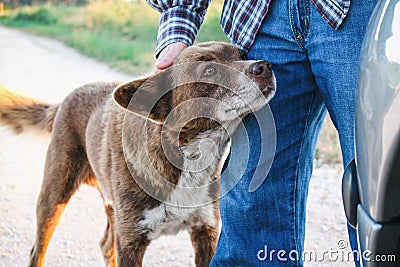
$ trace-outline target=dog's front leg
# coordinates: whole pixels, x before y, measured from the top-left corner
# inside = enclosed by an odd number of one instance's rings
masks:
[[[141,234],[137,233],[137,234],[131,232],[129,235],[119,236],[117,233],[116,237],[117,241],[116,247],[117,255],[117,267],[141,267],[142,265],[144,255],[146,249],[150,243],[150,242],[146,235]]]
[[[195,252],[195,263],[196,267],[208,267],[212,258],[214,255],[216,250],[218,239],[218,231],[217,227],[208,225],[203,225],[201,226],[195,226],[189,231],[191,239]]]
[[[117,207],[125,206],[123,210],[114,209],[115,227],[115,237],[116,253],[117,267],[141,267],[146,249],[150,243],[149,239],[146,232],[140,227],[138,227],[137,221],[135,214],[135,210],[129,208],[125,201],[125,205],[118,204]]]

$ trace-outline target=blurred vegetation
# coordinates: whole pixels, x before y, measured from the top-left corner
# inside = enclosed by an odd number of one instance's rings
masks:
[[[27,6],[22,6],[14,9],[7,5],[5,15],[0,17],[0,23],[37,34],[44,35],[57,39],[78,50],[89,57],[93,57],[129,74],[136,74],[150,71],[154,64],[154,51],[159,19],[160,15],[143,1],[115,1],[107,0],[103,1],[91,1],[86,5],[81,6],[71,5],[67,2],[59,4],[47,4]],[[219,16],[222,5],[222,1],[215,1],[210,8],[202,28],[196,41],[201,42],[211,40],[228,41],[219,25]]]
[[[315,155],[316,160],[320,163],[326,163],[330,164],[337,163],[342,163],[342,156],[340,148],[340,144],[337,132],[331,119],[328,114],[324,121],[324,123],[318,140],[317,147]]]
[[[14,8],[18,8],[22,6],[42,5],[45,4],[60,5],[58,4],[69,5],[84,5],[90,2],[87,0],[3,0],[0,2],[2,2],[7,6]]]
[[[57,22],[57,19],[47,8],[43,7],[39,7],[41,8],[31,9],[27,9],[19,11],[16,15],[14,19],[17,21],[24,21],[28,23],[33,22],[31,23],[35,23],[47,25],[53,24]]]
[[[3,0],[4,6],[0,13],[0,23],[9,26],[18,28],[33,33],[48,36],[59,40],[88,56],[107,63],[113,67],[133,76],[151,71],[154,67],[154,50],[158,27],[159,14],[147,5],[144,0],[123,1],[119,0],[114,1],[110,0],[54,0],[50,1],[38,0]],[[330,163],[341,163],[341,157],[339,144],[336,132],[331,121],[327,117],[317,147],[316,156],[317,162]],[[214,0],[211,4],[204,23],[197,38],[197,43],[212,40],[229,42],[218,24],[223,2],[219,0]]]

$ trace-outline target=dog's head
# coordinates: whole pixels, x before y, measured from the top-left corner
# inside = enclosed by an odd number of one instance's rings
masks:
[[[270,63],[263,61],[247,61],[245,53],[235,46],[224,43],[209,42],[192,46],[184,50],[175,60],[173,65],[168,69],[148,77],[136,80],[120,85],[114,92],[114,99],[122,107],[155,123],[162,124],[168,123],[177,127],[179,122],[179,127],[201,127],[206,128],[216,122],[222,124],[240,120],[244,116],[261,108],[273,97],[276,85],[275,78]]]

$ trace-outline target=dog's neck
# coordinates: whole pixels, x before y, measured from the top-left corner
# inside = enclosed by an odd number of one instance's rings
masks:
[[[171,171],[172,169],[178,169],[180,173],[179,179],[168,178],[170,183],[185,185],[188,181],[182,181],[182,174],[186,174],[192,177],[198,185],[207,183],[204,177],[214,175],[218,170],[219,164],[224,154],[229,138],[229,136],[223,127],[219,126],[208,129],[186,129],[180,132],[175,131],[167,127],[163,127],[152,125],[148,127],[147,133],[150,140],[158,140],[146,144],[149,157],[153,163],[158,163],[154,166],[160,174],[167,177],[169,173],[162,174],[163,171]],[[174,173],[179,173],[175,170]]]

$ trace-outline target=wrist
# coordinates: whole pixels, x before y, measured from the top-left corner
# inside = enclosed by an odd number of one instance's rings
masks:
[[[157,57],[163,49],[170,44],[178,42],[183,43],[189,46],[192,45],[198,32],[198,30],[202,21],[202,16],[183,7],[174,7],[164,12],[163,13],[160,20],[160,24],[158,32],[155,54],[156,53]]]

